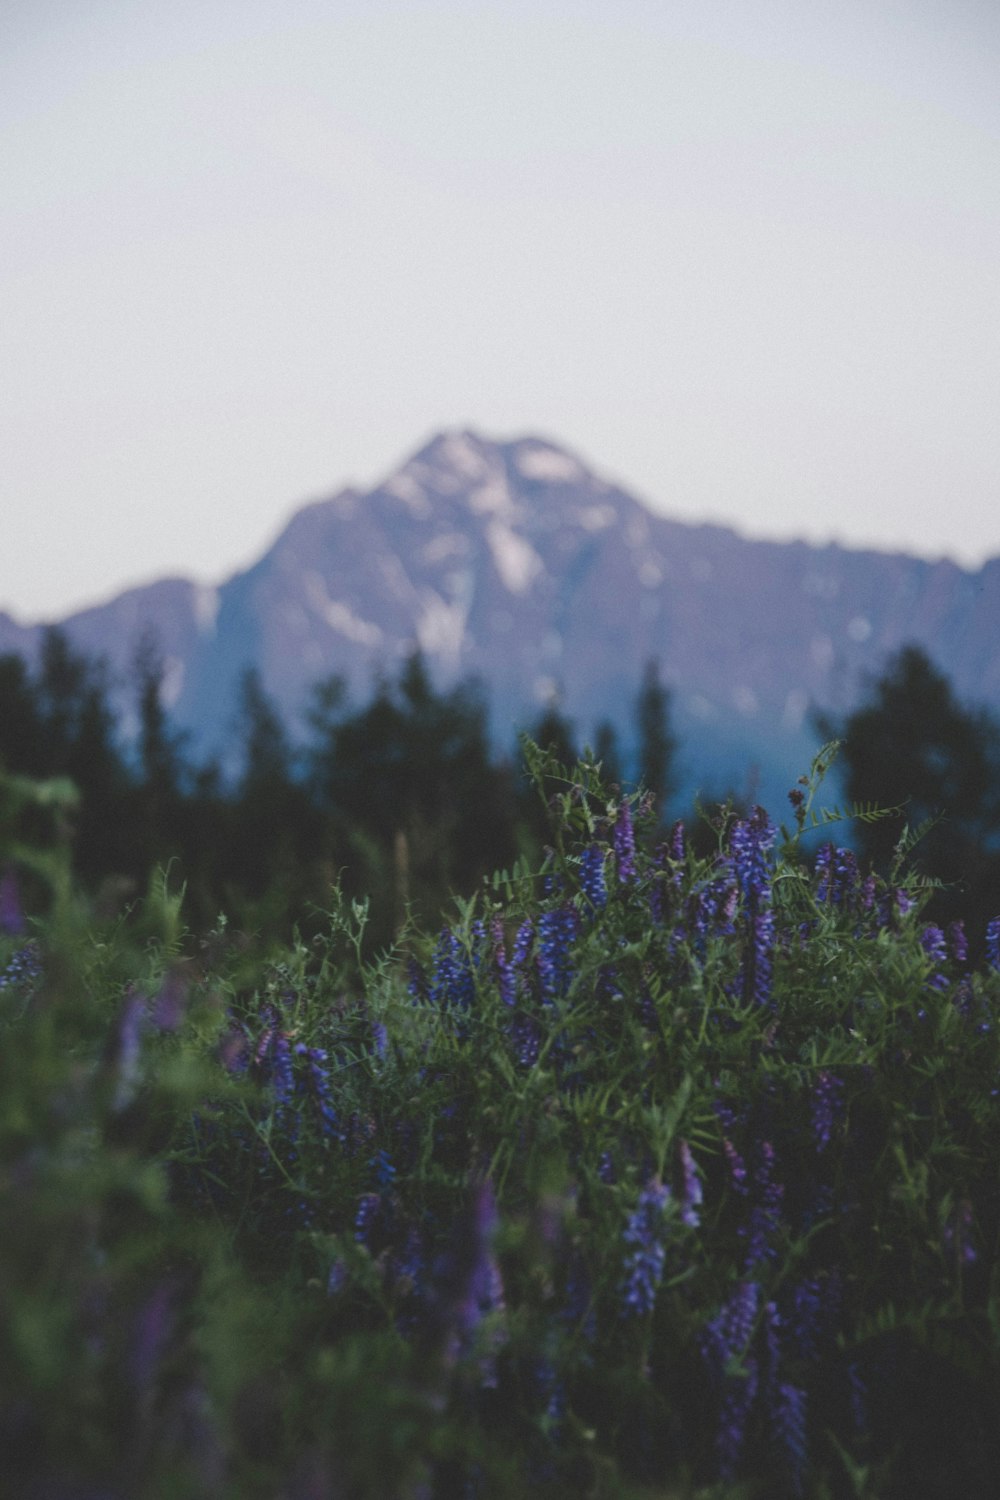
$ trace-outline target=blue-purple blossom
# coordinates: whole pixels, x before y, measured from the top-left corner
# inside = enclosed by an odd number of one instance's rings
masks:
[[[727,1376],[720,1405],[716,1442],[716,1450],[720,1477],[727,1482],[735,1478],[745,1444],[748,1418],[756,1400],[758,1385],[758,1367],[756,1358],[749,1354],[743,1361],[742,1369]]]
[[[721,1377],[727,1365],[745,1352],[755,1327],[759,1302],[759,1285],[753,1281],[742,1281],[728,1300],[706,1326],[701,1339],[702,1354],[716,1375]]]
[[[931,965],[945,965],[948,961],[948,949],[945,936],[941,928],[933,924],[926,924],[921,935],[921,945]],[[939,991],[947,988],[948,982],[947,976],[940,969],[932,973],[927,982],[928,988]]]
[[[16,937],[22,935],[26,929],[20,898],[17,876],[13,866],[7,864],[0,873],[0,933]]]
[[[747,1242],[747,1247],[744,1265],[748,1274],[758,1267],[763,1261],[776,1258],[777,1250],[774,1240],[780,1227],[780,1211],[784,1193],[783,1185],[774,1181],[774,1150],[770,1142],[765,1140],[760,1143],[752,1176],[751,1208],[748,1223],[740,1232]]]
[[[963,920],[959,919],[951,922],[948,928],[948,939],[951,956],[956,965],[961,966],[966,964],[968,956],[968,941]]]
[[[432,978],[429,994],[432,1003],[439,1006],[450,1005],[462,1010],[469,1010],[473,1001],[475,984],[473,967],[468,954],[457,934],[445,926],[441,932],[433,956]]]
[[[505,1310],[504,1292],[500,1268],[493,1249],[498,1217],[492,1186],[485,1180],[478,1189],[470,1212],[458,1226],[451,1255],[445,1263],[452,1275],[454,1292],[446,1317],[445,1359],[448,1364],[472,1352],[482,1322],[493,1314],[494,1321],[486,1348],[480,1348],[479,1365],[480,1385],[485,1388],[496,1386],[497,1377],[495,1356],[507,1337],[496,1316]]]
[[[729,835],[729,849],[735,876],[742,896],[749,909],[754,910],[770,901],[771,892],[771,867],[769,854],[777,833],[763,808],[756,806],[747,820],[737,819],[732,825]]]
[[[844,1087],[842,1080],[835,1074],[825,1069],[818,1073],[811,1097],[811,1114],[813,1135],[817,1151],[822,1152],[828,1146],[833,1129],[842,1119]]]
[[[37,943],[30,941],[15,952],[0,975],[0,989],[32,984],[42,973],[41,955]]]
[[[116,1112],[123,1111],[131,1102],[139,1085],[141,1049],[141,1037],[146,1019],[144,997],[130,990],[123,1004],[117,1026],[112,1034],[110,1060],[114,1082],[112,1106]]]
[[[305,1092],[312,1101],[321,1121],[323,1134],[339,1134],[338,1119],[332,1103],[332,1089],[328,1071],[328,1056],[324,1049],[309,1047],[299,1042],[295,1047],[295,1053],[304,1063],[303,1087]]]
[[[679,1144],[682,1180],[681,1211],[681,1220],[688,1227],[697,1228],[700,1224],[699,1210],[703,1200],[703,1194],[700,1176],[687,1141],[682,1139]]]
[[[516,935],[511,956],[511,966],[518,971],[524,968],[534,939],[534,926],[531,919],[527,918],[521,923]]]
[[[1000,969],[1000,916],[996,916],[987,924],[985,936],[986,959],[991,968]]]
[[[735,1192],[744,1197],[749,1193],[748,1174],[746,1166],[742,1156],[728,1138],[723,1138],[723,1150],[729,1170],[731,1184]]]
[[[592,843],[585,848],[580,856],[580,879],[581,887],[591,907],[595,910],[602,910],[607,905],[607,889],[605,879],[605,849],[597,843]]]
[[[758,1361],[748,1350],[758,1315],[759,1288],[756,1282],[743,1281],[706,1326],[700,1340],[702,1357],[720,1393],[716,1448],[721,1478],[728,1481],[734,1477],[744,1446],[747,1421],[756,1398],[759,1378]]]
[[[356,1212],[354,1226],[355,1230],[354,1239],[360,1243],[368,1245],[374,1228],[381,1215],[382,1207],[382,1198],[380,1193],[369,1192],[365,1194],[360,1198]]]
[[[619,807],[613,831],[613,844],[617,865],[618,879],[624,883],[633,881],[636,877],[635,854],[635,842],[630,805],[624,800]]]
[[[623,1310],[625,1315],[644,1315],[652,1312],[665,1261],[665,1248],[662,1238],[666,1206],[670,1197],[669,1189],[654,1177],[640,1195],[638,1206],[628,1222],[623,1237],[626,1245],[633,1247],[625,1262],[625,1273],[622,1284]]]
[[[563,906],[554,910],[543,913],[538,922],[538,946],[537,963],[543,996],[550,1000],[564,997],[568,990],[572,974],[569,962],[569,950],[578,930],[579,919],[576,910],[570,906]]]
[[[808,1460],[808,1446],[806,1422],[807,1414],[807,1395],[804,1389],[787,1381],[778,1381],[768,1396],[768,1409],[772,1431],[780,1449],[791,1485],[792,1494],[798,1498],[803,1492]]]
[[[384,1149],[379,1149],[370,1160],[369,1165],[373,1170],[377,1184],[381,1188],[385,1188],[391,1185],[396,1176],[396,1168],[389,1155]]]

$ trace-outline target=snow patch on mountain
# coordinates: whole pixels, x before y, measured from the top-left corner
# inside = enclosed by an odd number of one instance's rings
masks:
[[[465,557],[468,553],[471,545],[468,537],[456,532],[445,532],[435,537],[421,549],[420,556],[422,562],[432,565],[456,557]]]
[[[594,532],[605,529],[614,524],[617,518],[617,513],[612,505],[602,504],[588,507],[581,511],[579,519],[583,529],[589,532]]]
[[[433,508],[422,486],[409,468],[400,471],[382,485],[384,491],[402,502],[416,519],[425,520],[431,516]]]
[[[359,645],[373,647],[381,643],[384,634],[378,626],[357,616],[345,602],[330,598],[320,574],[311,569],[304,576],[303,581],[308,601],[316,614],[333,630]]]
[[[493,519],[487,527],[487,539],[497,571],[502,582],[509,591],[516,594],[524,593],[544,569],[541,559],[530,543],[499,519]]]
[[[458,668],[464,642],[468,607],[464,601],[447,601],[434,590],[426,589],[421,591],[421,611],[416,621],[415,630],[420,649],[427,655],[438,657],[444,665],[452,669]]]
[[[515,456],[515,463],[521,476],[530,480],[551,483],[579,483],[587,477],[587,472],[579,461],[566,452],[548,446],[522,446]]]

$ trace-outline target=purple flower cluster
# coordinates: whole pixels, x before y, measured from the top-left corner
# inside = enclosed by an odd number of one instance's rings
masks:
[[[781,1224],[781,1209],[784,1193],[783,1185],[774,1180],[775,1153],[771,1143],[765,1139],[758,1146],[752,1178],[751,1205],[748,1223],[740,1232],[747,1242],[744,1266],[747,1275],[759,1268],[762,1262],[776,1258],[775,1238]]]
[[[948,945],[944,933],[941,928],[933,924],[926,924],[921,934],[921,945],[931,965],[945,965],[948,961]],[[927,987],[940,992],[948,987],[948,978],[939,968],[928,977]]]
[[[826,843],[817,852],[814,869],[817,878],[816,897],[817,902],[838,906],[846,906],[857,892],[859,875],[857,861],[853,851]]]
[[[573,974],[568,960],[570,948],[579,928],[578,914],[573,907],[565,905],[554,910],[543,913],[538,922],[538,944],[537,963],[543,997],[549,1001],[565,997]]]
[[[623,1311],[625,1315],[644,1315],[652,1312],[665,1261],[665,1248],[662,1238],[666,1207],[670,1197],[669,1189],[655,1177],[647,1185],[640,1196],[637,1208],[628,1221],[623,1237],[626,1244],[632,1248],[626,1260],[622,1285]]]
[[[995,969],[1000,969],[1000,916],[996,916],[988,923],[985,936],[986,958],[989,965]]]
[[[636,877],[635,852],[636,854],[635,840],[630,807],[628,801],[623,801],[619,807],[613,832],[613,844],[617,865],[618,880],[625,884],[634,881]]]
[[[811,1097],[811,1114],[813,1135],[818,1153],[824,1151],[829,1144],[833,1130],[840,1122],[843,1116],[843,1104],[844,1088],[843,1081],[836,1075],[825,1069],[818,1073]]]
[[[593,910],[598,911],[606,907],[608,896],[605,875],[605,850],[600,844],[592,843],[585,848],[580,856],[580,881],[583,892]]]
[[[700,1224],[700,1215],[699,1210],[703,1201],[703,1192],[700,1176],[689,1146],[686,1140],[681,1140],[678,1148],[681,1167],[682,1184],[681,1207],[681,1220],[688,1227],[697,1228]]]
[[[299,1042],[294,1049],[295,1055],[304,1062],[303,1076],[304,1091],[311,1100],[321,1122],[322,1133],[342,1139],[336,1113],[333,1107],[331,1083],[328,1070],[328,1056],[325,1050],[320,1048],[311,1048]]]
[[[25,932],[25,922],[21,905],[19,887],[16,873],[13,867],[8,864],[0,872],[0,934],[17,937]]]
[[[736,821],[730,830],[729,849],[734,876],[742,899],[746,932],[741,980],[742,997],[745,1003],[766,1004],[770,1001],[775,924],[771,904],[771,854],[776,832],[762,808],[755,807],[749,819]]]
[[[474,968],[468,953],[457,934],[446,926],[441,932],[434,952],[432,964],[432,977],[428,995],[433,1004],[440,1007],[451,1006],[461,1010],[470,1010],[474,996],[475,986]]]
[[[749,1350],[758,1315],[760,1291],[757,1282],[743,1281],[706,1326],[700,1340],[702,1356],[719,1394],[719,1412],[716,1439],[716,1450],[721,1478],[727,1481],[734,1477],[745,1443],[747,1420],[756,1399],[759,1373],[757,1359]]]
[[[42,970],[41,956],[37,943],[30,941],[15,952],[0,975],[0,989],[30,985],[41,976]]]

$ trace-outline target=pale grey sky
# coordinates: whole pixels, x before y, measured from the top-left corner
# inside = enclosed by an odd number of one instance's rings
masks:
[[[166,571],[214,581],[256,557],[296,506],[352,481],[370,485],[440,427],[471,426],[496,437],[536,432],[565,444],[669,515],[727,521],[752,534],[888,546],[975,563],[1000,551],[1000,12],[996,0],[451,0],[117,0],[8,0],[0,9],[0,605],[23,619],[54,616]]]

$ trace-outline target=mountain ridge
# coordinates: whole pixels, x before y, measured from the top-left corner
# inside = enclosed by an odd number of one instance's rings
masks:
[[[77,647],[106,657],[121,678],[143,628],[155,630],[166,666],[164,701],[201,749],[223,746],[234,718],[238,677],[252,665],[292,726],[298,728],[312,682],[336,672],[343,675],[356,699],[368,694],[374,673],[393,674],[409,652],[419,647],[440,686],[477,676],[487,689],[495,741],[510,748],[514,735],[556,698],[584,739],[601,718],[626,729],[645,661],[658,660],[688,764],[681,777],[690,788],[744,787],[755,775],[762,795],[782,795],[815,748],[813,712],[844,713],[892,652],[910,640],[924,647],[964,699],[1000,708],[1000,557],[973,572],[954,562],[826,544],[751,538],[715,522],[693,523],[662,516],[552,440],[530,435],[496,442],[466,428],[437,433],[366,492],[352,485],[297,509],[257,560],[212,588],[176,577],[137,587],[59,621]],[[43,630],[0,615],[0,648],[34,656]]]

